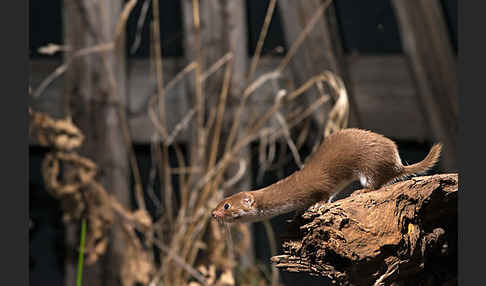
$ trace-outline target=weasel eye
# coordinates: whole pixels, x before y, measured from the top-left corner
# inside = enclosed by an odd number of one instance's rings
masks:
[[[224,205],[224,209],[227,210],[230,206],[231,205],[227,203]]]

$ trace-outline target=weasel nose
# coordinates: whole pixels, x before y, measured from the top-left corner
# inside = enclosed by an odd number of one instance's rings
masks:
[[[221,218],[223,215],[221,211],[216,210],[215,209],[212,213],[213,218],[218,219],[216,218]]]

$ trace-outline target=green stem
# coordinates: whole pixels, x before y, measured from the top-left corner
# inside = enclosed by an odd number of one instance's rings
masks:
[[[81,232],[80,246],[79,250],[78,265],[77,280],[76,284],[77,286],[81,286],[82,280],[83,264],[84,254],[84,250],[86,231],[86,219],[82,219]]]

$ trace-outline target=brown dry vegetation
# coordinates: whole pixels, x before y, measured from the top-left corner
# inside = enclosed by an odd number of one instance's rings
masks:
[[[302,161],[297,150],[308,141],[311,116],[316,112],[322,112],[326,104],[330,110],[324,129],[325,136],[347,125],[349,108],[346,90],[341,79],[330,71],[323,71],[295,89],[287,90],[281,87],[280,76],[313,26],[317,18],[322,15],[330,1],[326,1],[315,14],[297,41],[293,43],[277,69],[254,78],[258,65],[262,46],[275,6],[275,0],[271,1],[254,56],[251,62],[246,86],[240,96],[236,109],[227,110],[227,102],[232,74],[233,54],[229,52],[204,70],[200,54],[171,80],[165,80],[162,72],[163,58],[160,47],[158,1],[153,0],[154,18],[152,23],[154,52],[152,58],[157,84],[157,95],[152,97],[147,106],[147,112],[153,124],[152,156],[155,163],[150,173],[158,173],[161,181],[160,196],[164,199],[155,203],[163,214],[160,219],[154,221],[145,208],[145,200],[158,200],[155,196],[144,197],[154,190],[143,191],[141,180],[130,137],[130,133],[123,105],[119,103],[118,118],[122,126],[125,143],[128,147],[130,164],[135,182],[134,192],[138,208],[134,210],[125,209],[108,191],[111,186],[104,186],[97,181],[98,170],[95,158],[86,158],[76,151],[83,142],[83,134],[69,118],[53,119],[47,115],[30,110],[31,119],[30,132],[40,145],[52,147],[42,166],[45,184],[50,193],[62,202],[65,220],[70,221],[89,220],[86,247],[87,263],[94,263],[106,250],[110,228],[115,224],[122,226],[127,247],[122,265],[122,281],[124,286],[139,282],[147,285],[184,285],[234,285],[234,271],[242,271],[235,262],[249,249],[250,234],[246,225],[231,226],[231,239],[227,240],[228,231],[210,219],[210,210],[224,194],[248,172],[248,164],[240,151],[258,139],[261,144],[259,158],[263,171],[273,168],[275,144],[281,142],[288,146],[294,160],[301,166]],[[74,58],[89,56],[94,53],[103,55],[112,93],[117,97],[117,85],[105,55],[118,47],[129,15],[137,1],[131,0],[125,4],[112,42],[98,44],[78,51],[33,91],[33,98],[40,97],[47,86],[67,71]],[[165,108],[165,94],[179,82],[188,78],[193,78],[195,105],[173,130],[167,130],[166,118],[171,114]],[[274,104],[267,110],[243,122],[242,115],[246,114],[249,100],[264,85],[272,85],[273,92],[264,96],[274,98]],[[196,137],[189,164],[185,164],[184,155],[175,142],[179,133],[185,129],[194,130]],[[204,87],[219,72],[224,72],[223,81],[218,98],[213,106],[206,107],[207,94]],[[307,90],[317,88],[321,96],[304,107],[302,99]],[[199,19],[198,0],[193,0],[193,19],[196,36],[199,31]],[[172,166],[168,159],[169,147],[174,147],[178,160],[177,166]],[[260,286],[269,283],[258,270],[245,270],[259,279]],[[171,174],[179,174],[180,189],[176,190],[171,183]],[[66,47],[51,45],[43,52],[50,53],[64,51]],[[239,166],[231,179],[224,175],[231,166]],[[275,243],[271,229],[267,223],[267,230],[275,256]],[[224,122],[230,122],[227,136],[221,136]],[[173,203],[175,191],[181,196],[179,207]],[[159,252],[161,260],[157,263],[152,252],[153,247]],[[276,286],[278,278],[274,270],[271,283]],[[318,145],[323,137],[319,136],[311,144]],[[268,123],[275,118],[278,125]],[[240,279],[242,285],[251,280]],[[293,129],[300,126],[298,134]]]

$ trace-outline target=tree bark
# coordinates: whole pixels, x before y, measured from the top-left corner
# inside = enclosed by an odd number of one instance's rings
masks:
[[[303,216],[305,223],[300,229],[300,238],[283,242],[284,254],[271,258],[278,268],[293,272],[302,272],[330,278],[342,285],[448,285],[457,283],[457,203],[458,178],[457,174],[442,174],[425,177],[418,177],[370,192],[357,191],[349,197],[330,204],[318,203],[307,210]]]
[[[123,48],[103,53],[96,53],[74,59],[65,76],[65,89],[64,98],[66,114],[71,116],[75,124],[79,126],[85,136],[85,143],[82,148],[82,154],[96,162],[101,170],[100,181],[117,199],[124,207],[129,207],[129,172],[127,152],[118,115],[118,104],[124,104],[125,94],[125,64]],[[71,51],[65,54],[65,61],[69,61],[75,52],[81,49],[112,42],[114,37],[123,2],[119,0],[101,1],[74,1],[64,0],[64,22],[65,44]],[[120,226],[114,224],[110,237],[110,243],[106,255],[100,258],[94,265],[86,266],[83,275],[83,284],[88,285],[121,285],[120,272],[124,259],[124,237]],[[77,243],[79,239],[79,229],[77,225],[69,224],[67,230],[68,258],[66,262],[66,285],[75,285],[76,271]],[[112,78],[116,83],[116,90],[112,87]]]

